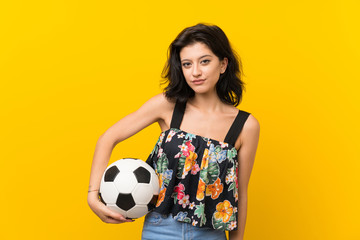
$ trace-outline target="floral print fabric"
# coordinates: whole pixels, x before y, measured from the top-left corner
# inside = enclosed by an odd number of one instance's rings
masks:
[[[171,128],[161,133],[155,146],[148,158],[146,162],[152,166],[159,178],[160,191],[154,211],[164,214],[172,213],[175,219],[179,221],[186,222],[198,227],[209,227],[215,229],[232,231],[237,229],[238,178],[237,177],[238,170],[237,153],[236,149],[228,143],[223,142],[185,132],[176,128]]]

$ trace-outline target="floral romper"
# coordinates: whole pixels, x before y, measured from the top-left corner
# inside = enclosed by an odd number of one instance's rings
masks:
[[[154,148],[146,161],[149,165],[153,167],[159,178],[160,188],[160,192],[155,206],[153,211],[163,214],[167,214],[171,213],[176,220],[188,223],[198,227],[207,227],[220,230],[237,230],[238,202],[238,170],[237,151],[234,146],[236,140],[242,129],[244,124],[250,113],[240,110],[237,115],[226,136],[224,141],[220,141],[189,133],[181,130],[180,127],[187,103],[182,103],[177,101],[173,112],[170,129],[162,131]]]

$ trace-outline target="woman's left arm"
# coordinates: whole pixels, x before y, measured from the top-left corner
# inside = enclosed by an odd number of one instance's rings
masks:
[[[245,123],[241,133],[240,142],[241,140],[241,146],[238,152],[238,192],[238,229],[235,231],[229,231],[229,240],[243,240],[244,233],[247,213],[247,193],[248,185],[250,177],[254,162],[259,139],[260,127],[259,123],[255,117],[250,115]]]

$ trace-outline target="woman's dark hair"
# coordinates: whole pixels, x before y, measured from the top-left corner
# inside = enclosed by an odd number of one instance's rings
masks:
[[[205,43],[219,59],[221,61],[225,56],[228,60],[228,64],[225,72],[221,74],[219,80],[216,85],[216,90],[219,97],[223,102],[236,106],[241,102],[243,90],[245,90],[244,83],[241,79],[243,73],[242,68],[241,61],[236,52],[232,49],[227,37],[223,31],[218,26],[208,24],[200,23],[196,25],[186,28],[180,32],[174,41],[170,45],[168,49],[168,58],[161,75],[161,77],[165,80],[162,84],[169,82],[165,89],[165,96],[169,99],[175,99],[184,102],[190,98],[194,97],[195,93],[187,83],[183,74],[180,58],[180,52],[183,47],[199,42]]]

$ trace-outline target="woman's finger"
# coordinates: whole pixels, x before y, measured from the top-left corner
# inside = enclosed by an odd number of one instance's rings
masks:
[[[110,210],[108,211],[107,212],[107,216],[117,220],[120,220],[123,221],[127,219],[122,215],[118,213],[114,212]]]
[[[122,223],[125,221],[115,219],[110,217],[106,217],[105,221],[106,223],[117,224]]]
[[[133,222],[134,220],[124,218],[124,220],[114,219],[113,217],[109,216],[105,216],[106,218],[106,222],[109,223],[120,223],[129,222]]]
[[[121,214],[113,211],[112,211],[109,209],[107,209],[107,217],[109,217],[115,220],[118,220],[124,222],[132,222],[135,220],[127,219]]]

